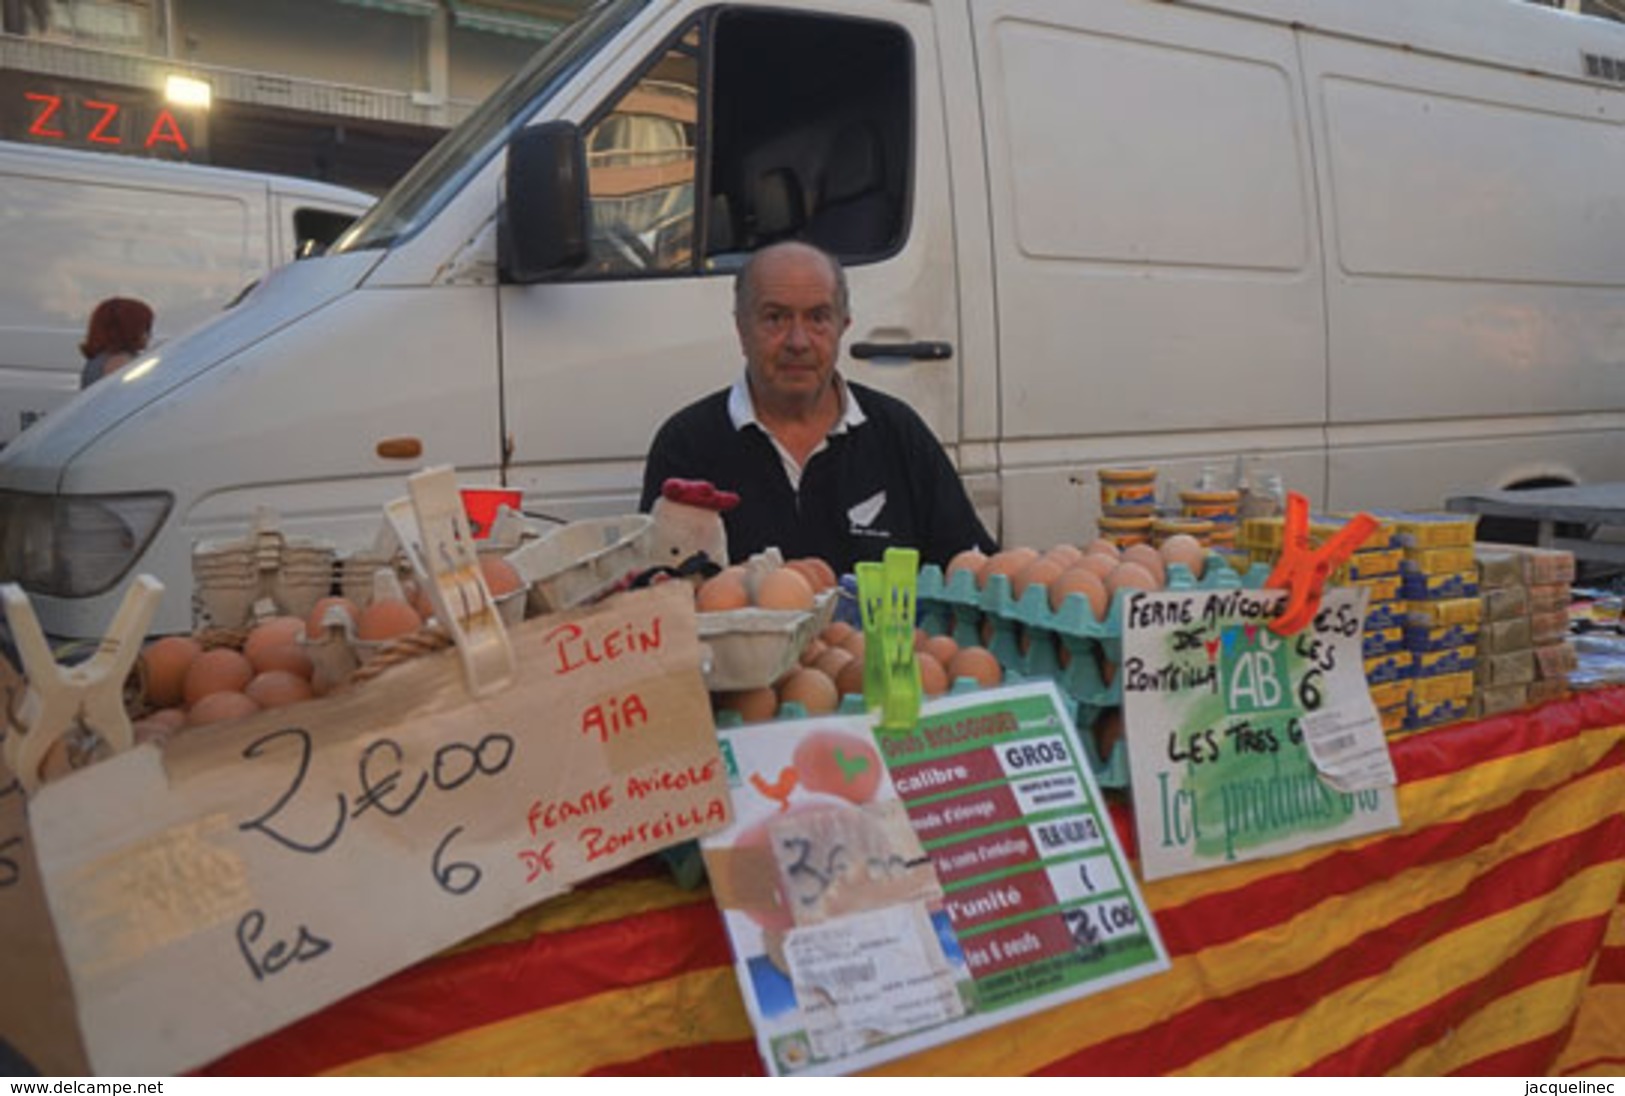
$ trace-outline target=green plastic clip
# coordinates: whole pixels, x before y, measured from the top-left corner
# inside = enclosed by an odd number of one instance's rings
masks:
[[[885,583],[884,565],[878,562],[858,562],[854,568],[858,586],[858,601],[860,621],[865,639],[864,650],[863,693],[865,710],[872,710],[881,706],[885,691],[884,627]]]
[[[882,563],[861,563],[856,566],[861,616],[865,635],[864,691],[866,707],[880,709],[880,730],[910,730],[917,724],[923,694],[914,646],[919,552],[913,549],[887,549]]]

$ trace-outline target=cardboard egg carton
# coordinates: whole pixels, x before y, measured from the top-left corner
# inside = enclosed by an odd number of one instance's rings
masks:
[[[241,628],[250,623],[255,604],[269,599],[280,614],[306,616],[320,598],[330,591],[333,581],[336,550],[330,541],[286,535],[277,528],[275,514],[263,508],[257,511],[250,532],[241,538],[199,541],[193,548],[192,567],[199,624],[222,628]]]
[[[750,608],[697,614],[702,654],[702,672],[709,691],[736,691],[770,686],[795,665],[802,650],[833,618],[839,592],[831,588],[816,596],[812,610],[781,610]]]

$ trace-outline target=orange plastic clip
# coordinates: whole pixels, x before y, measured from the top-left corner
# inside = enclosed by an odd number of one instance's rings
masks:
[[[1272,632],[1283,636],[1296,634],[1309,624],[1319,610],[1322,594],[1330,576],[1378,527],[1377,519],[1363,512],[1351,518],[1343,528],[1317,548],[1311,546],[1309,535],[1309,503],[1303,495],[1289,491],[1284,525],[1282,554],[1265,583],[1266,587],[1289,590],[1289,597],[1280,615],[1268,625]]]

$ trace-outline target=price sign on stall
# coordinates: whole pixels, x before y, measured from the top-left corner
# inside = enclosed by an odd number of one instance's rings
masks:
[[[334,697],[175,738],[164,751],[142,747],[44,787],[31,805],[32,831],[49,902],[71,975],[91,1065],[98,1074],[153,1075],[190,1069],[419,960],[581,880],[723,826],[729,818],[728,797],[700,663],[692,596],[682,583],[618,596],[587,610],[529,620],[511,631],[521,681],[493,695],[470,699],[454,652],[420,658]]]
[[[1398,826],[1391,766],[1363,672],[1363,591],[1331,589],[1310,624],[1293,636],[1278,636],[1267,627],[1286,603],[1287,591],[1223,589],[1134,594],[1125,605],[1123,656],[1120,669],[1135,814],[1143,874],[1148,880],[1272,855]]]
[[[733,827],[703,843],[713,888],[734,947],[738,976],[764,1061],[778,1075],[855,1071],[1166,970],[1169,962],[1148,908],[1139,893],[1078,743],[1067,705],[1051,682],[1030,682],[925,703],[913,727],[878,727],[871,715],[833,716],[722,731],[738,816]]]

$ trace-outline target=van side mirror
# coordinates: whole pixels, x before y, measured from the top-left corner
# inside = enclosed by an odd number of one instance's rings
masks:
[[[508,143],[505,188],[499,217],[498,250],[499,267],[506,281],[524,284],[543,281],[572,272],[584,264],[589,256],[587,178],[585,149],[579,129],[573,122],[553,121],[520,130]]]

